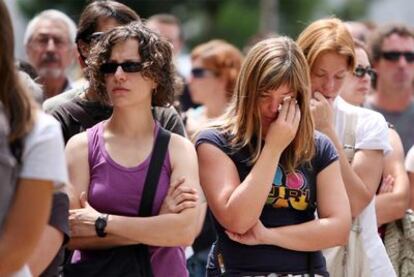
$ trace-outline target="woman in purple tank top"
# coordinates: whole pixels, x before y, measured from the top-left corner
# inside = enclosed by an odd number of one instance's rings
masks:
[[[138,217],[138,209],[141,203],[144,184],[156,136],[160,127],[152,118],[151,105],[163,106],[172,102],[174,89],[176,84],[170,44],[138,22],[115,29],[105,34],[93,49],[88,60],[90,83],[103,102],[113,105],[113,113],[111,117],[69,140],[66,150],[70,173],[71,189],[71,204],[70,219],[72,235],[70,247],[76,250],[72,262],[76,263],[104,258],[111,248],[125,245],[144,244],[149,246],[153,276],[188,276],[182,245],[191,245],[198,231],[201,208],[201,204],[197,195],[202,195],[199,182],[197,157],[192,143],[184,138],[172,133],[165,159],[161,161],[162,167],[150,217]],[[169,189],[178,207],[175,213],[163,209]],[[174,189],[179,185],[182,189]]]

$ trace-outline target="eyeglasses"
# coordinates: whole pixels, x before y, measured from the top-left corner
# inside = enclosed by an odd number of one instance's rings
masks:
[[[362,78],[366,75],[364,74],[368,74],[371,78],[375,78],[376,74],[375,70],[374,70],[369,66],[365,67],[359,66],[357,66],[354,71],[354,75],[359,78]]]
[[[212,76],[216,75],[210,70],[205,68],[193,68],[191,71],[192,76],[195,78],[203,78],[208,76]]]
[[[400,56],[404,56],[405,60],[409,63],[413,63],[414,61],[414,52],[408,51],[404,52],[396,51],[385,51],[387,52],[382,52],[381,55],[383,58],[389,61],[393,61],[394,62],[399,60],[400,58]]]
[[[143,63],[139,62],[131,62],[117,63],[111,62],[109,63],[105,63],[100,66],[100,71],[104,74],[114,74],[117,70],[120,65],[122,69],[125,72],[130,73],[134,73],[139,72],[144,68]]]

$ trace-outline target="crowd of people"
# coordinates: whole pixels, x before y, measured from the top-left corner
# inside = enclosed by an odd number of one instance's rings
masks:
[[[28,61],[15,61],[13,28],[7,6],[0,0],[0,77],[0,276],[22,277],[39,276],[177,276],[353,276],[357,277],[410,276],[414,273],[414,131],[411,124],[414,120],[414,29],[403,24],[374,25],[363,22],[346,22],[334,17],[319,19],[306,26],[296,39],[275,34],[255,35],[242,51],[224,39],[214,39],[195,46],[186,58],[182,53],[184,37],[180,19],[170,14],[156,14],[145,20],[125,4],[110,0],[86,3],[77,24],[63,12],[51,9],[41,12],[29,22],[23,39]],[[78,60],[83,76],[76,81],[67,69]]]

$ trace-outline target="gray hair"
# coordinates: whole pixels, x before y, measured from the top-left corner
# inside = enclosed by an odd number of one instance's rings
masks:
[[[77,30],[75,22],[68,16],[64,13],[58,10],[53,9],[49,9],[43,11],[34,17],[28,24],[24,35],[24,40],[23,38],[24,45],[27,45],[33,34],[37,25],[38,25],[39,21],[44,20],[42,19],[59,20],[65,23],[68,29],[69,37],[69,42],[74,45],[75,43],[76,34]]]

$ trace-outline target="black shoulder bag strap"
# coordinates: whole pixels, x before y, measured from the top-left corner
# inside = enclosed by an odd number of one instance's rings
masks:
[[[160,176],[161,170],[166,154],[168,150],[168,146],[171,135],[171,133],[163,128],[159,126],[158,134],[154,146],[152,155],[149,166],[144,185],[144,188],[141,203],[139,209],[138,215],[141,217],[146,217],[151,216],[152,209],[156,191],[158,184]],[[149,276],[153,276],[152,271],[148,246],[141,244],[139,245],[143,246],[139,248],[141,252],[145,267],[149,271],[144,275]]]

